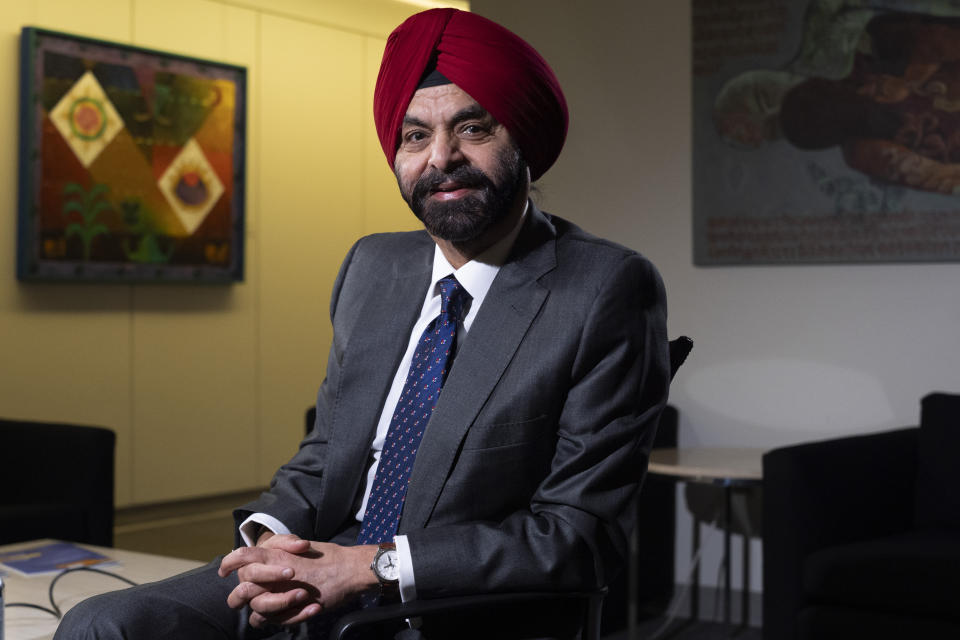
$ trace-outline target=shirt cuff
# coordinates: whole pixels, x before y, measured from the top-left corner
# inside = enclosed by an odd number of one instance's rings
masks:
[[[394,539],[397,551],[399,575],[399,589],[402,602],[408,602],[416,599],[416,590],[414,576],[413,563],[409,544],[406,535],[397,535]]]
[[[276,534],[291,534],[290,530],[281,522],[275,518],[265,513],[253,513],[240,525],[239,530],[242,538],[247,546],[255,546],[257,542],[255,538],[260,526],[264,527]]]

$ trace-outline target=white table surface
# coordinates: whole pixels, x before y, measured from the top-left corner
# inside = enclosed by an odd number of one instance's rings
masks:
[[[140,583],[162,579],[205,564],[195,561],[90,545],[79,545],[99,552],[117,562],[101,568]],[[92,572],[75,572],[59,580],[53,593],[58,607],[64,612],[87,597],[129,586],[119,580]],[[59,621],[50,614],[35,609],[22,607],[4,607],[4,640],[35,640],[52,638]],[[3,602],[25,602],[50,607],[48,588],[51,581],[55,576],[49,575],[26,577],[7,570],[2,577],[5,585]],[[55,540],[37,540],[0,546],[0,552],[10,551],[55,542]]]
[[[694,448],[656,448],[652,450],[648,468],[650,473],[675,477],[688,481],[708,483],[739,482],[762,482],[762,456],[765,450],[753,448],[696,447]]]

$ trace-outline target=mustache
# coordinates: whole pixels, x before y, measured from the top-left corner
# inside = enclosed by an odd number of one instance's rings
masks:
[[[462,187],[471,188],[486,188],[491,189],[495,187],[492,181],[482,170],[462,164],[451,171],[446,172],[435,169],[424,174],[419,178],[414,186],[412,197],[414,201],[425,199],[431,192],[445,182],[455,182]]]

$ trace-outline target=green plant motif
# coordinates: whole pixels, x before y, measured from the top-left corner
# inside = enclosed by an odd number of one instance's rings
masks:
[[[148,212],[138,199],[127,199],[121,202],[121,208],[123,212],[123,220],[132,234],[140,236],[136,249],[132,249],[128,239],[123,239],[123,249],[126,256],[131,262],[152,264],[169,262],[174,249],[173,245],[164,251],[159,242],[157,234],[148,222],[149,217]]]
[[[65,201],[62,212],[65,217],[73,213],[79,214],[81,221],[68,224],[64,231],[67,238],[76,235],[80,238],[83,249],[83,260],[89,261],[92,243],[95,237],[109,232],[108,226],[96,221],[101,213],[111,208],[111,204],[103,198],[108,191],[108,186],[104,184],[94,184],[88,192],[81,184],[74,182],[68,182],[63,189]]]

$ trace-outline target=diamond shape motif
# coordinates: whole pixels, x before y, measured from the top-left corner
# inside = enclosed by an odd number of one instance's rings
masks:
[[[185,229],[188,236],[196,230],[224,192],[224,187],[195,139],[191,137],[159,179],[158,186]]]
[[[123,121],[92,72],[87,71],[58,102],[50,112],[50,118],[84,167],[88,168],[104,149],[124,127]]]

